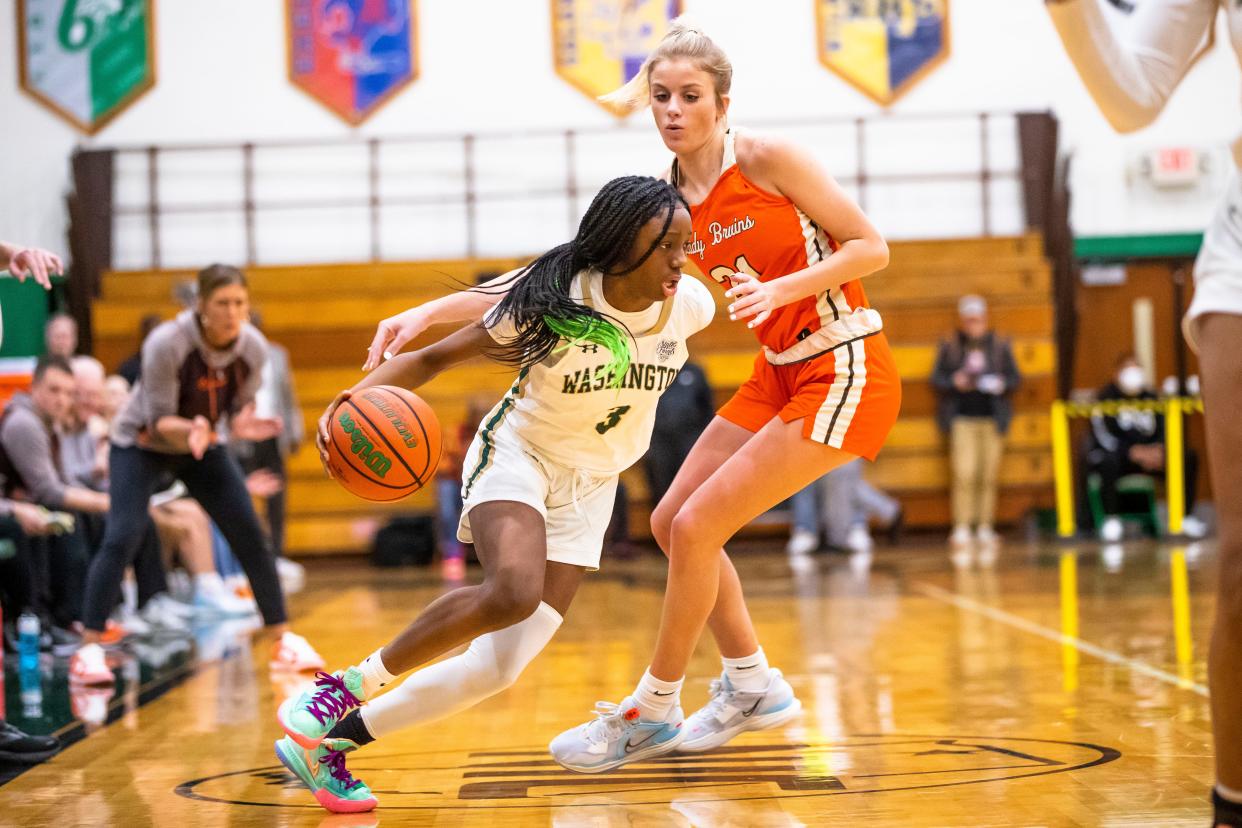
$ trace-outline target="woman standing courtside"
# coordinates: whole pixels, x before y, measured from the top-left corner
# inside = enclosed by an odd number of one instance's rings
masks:
[[[214,264],[198,273],[198,306],[155,328],[142,345],[142,372],[127,403],[112,424],[109,462],[111,503],[101,547],[93,559],[87,577],[83,645],[70,662],[70,679],[81,684],[112,683],[113,676],[99,643],[108,616],[118,600],[124,569],[131,563],[149,523],[148,502],[167,472],[178,478],[220,528],[245,570],[268,633],[273,637],[271,666],[297,670],[320,669],[324,661],[303,638],[290,632],[272,550],[260,526],[238,464],[218,440],[217,425],[224,419],[233,438],[260,441],[279,434],[280,420],[255,417],[253,408],[267,346],[261,334],[248,323],[249,301],[246,279],[239,269]]]

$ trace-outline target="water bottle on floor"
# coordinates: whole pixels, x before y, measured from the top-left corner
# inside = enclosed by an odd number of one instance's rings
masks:
[[[32,613],[22,613],[17,621],[18,635],[19,666],[25,670],[37,665],[39,656],[40,622],[38,616]]]

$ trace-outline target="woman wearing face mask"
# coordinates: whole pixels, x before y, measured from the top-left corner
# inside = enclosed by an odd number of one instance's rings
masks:
[[[247,320],[249,309],[247,282],[241,270],[214,264],[198,274],[198,305],[154,329],[142,345],[142,374],[126,404],[112,423],[109,459],[110,503],[103,539],[88,571],[83,619],[83,644],[70,662],[70,679],[81,684],[110,684],[114,679],[99,643],[108,616],[118,601],[124,570],[131,562],[149,525],[148,502],[166,473],[180,479],[222,530],[245,570],[272,643],[271,666],[302,671],[323,668],[323,660],[303,638],[290,632],[272,550],[261,529],[238,464],[217,440],[216,424],[224,418],[234,439],[267,440],[280,432],[280,421],[254,416],[254,400],[266,354],[266,340]]]
[[[1109,543],[1121,540],[1124,528],[1119,517],[1120,505],[1117,484],[1121,477],[1132,474],[1147,474],[1163,479],[1165,475],[1165,451],[1164,416],[1157,411],[1123,408],[1114,414],[1097,414],[1092,417],[1089,447],[1086,454],[1087,473],[1099,475],[1101,500],[1106,517],[1099,529],[1101,538]],[[1125,354],[1118,359],[1115,379],[1101,389],[1098,396],[1099,401],[1157,401],[1157,396],[1147,386],[1146,375],[1133,354]],[[1193,509],[1196,494],[1197,456],[1190,449],[1184,449],[1186,511]],[[1190,537],[1201,537],[1207,532],[1204,523],[1192,515],[1187,515],[1183,522],[1183,532]]]

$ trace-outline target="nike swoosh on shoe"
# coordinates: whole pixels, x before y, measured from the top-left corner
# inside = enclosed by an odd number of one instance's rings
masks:
[[[752,716],[765,698],[761,696],[748,710],[742,711],[743,718],[748,718]]]
[[[651,741],[656,734],[656,731],[652,731],[643,739],[637,742],[632,741],[632,737],[626,740],[625,751],[627,754]]]

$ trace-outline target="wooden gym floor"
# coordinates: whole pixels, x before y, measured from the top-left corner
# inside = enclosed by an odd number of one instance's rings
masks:
[[[596,699],[619,700],[641,674],[654,639],[664,576],[652,557],[630,563],[609,561],[586,585],[560,634],[513,689],[457,717],[406,732],[352,755],[349,767],[373,787],[382,804],[372,815],[331,817],[273,758],[274,706],[286,688],[272,684],[261,655],[243,646],[208,664],[188,664],[161,685],[131,686],[109,701],[115,720],[0,788],[0,824],[27,826],[511,826],[1098,826],[1203,826],[1212,772],[1205,661],[1215,563],[1212,547],[1133,544],[1105,551],[1093,544],[1064,548],[1009,545],[995,565],[953,566],[943,548],[882,549],[867,568],[842,557],[816,557],[810,571],[795,573],[771,543],[735,554],[769,660],[785,672],[806,705],[802,720],[780,731],[746,734],[715,754],[651,761],[592,778],[563,771],[548,759],[544,746],[558,731],[587,719]],[[315,562],[307,589],[293,600],[297,627],[340,667],[367,654],[441,589],[431,573],[378,571],[354,564]],[[702,702],[718,664],[713,644],[700,646],[683,696],[688,712]]]

